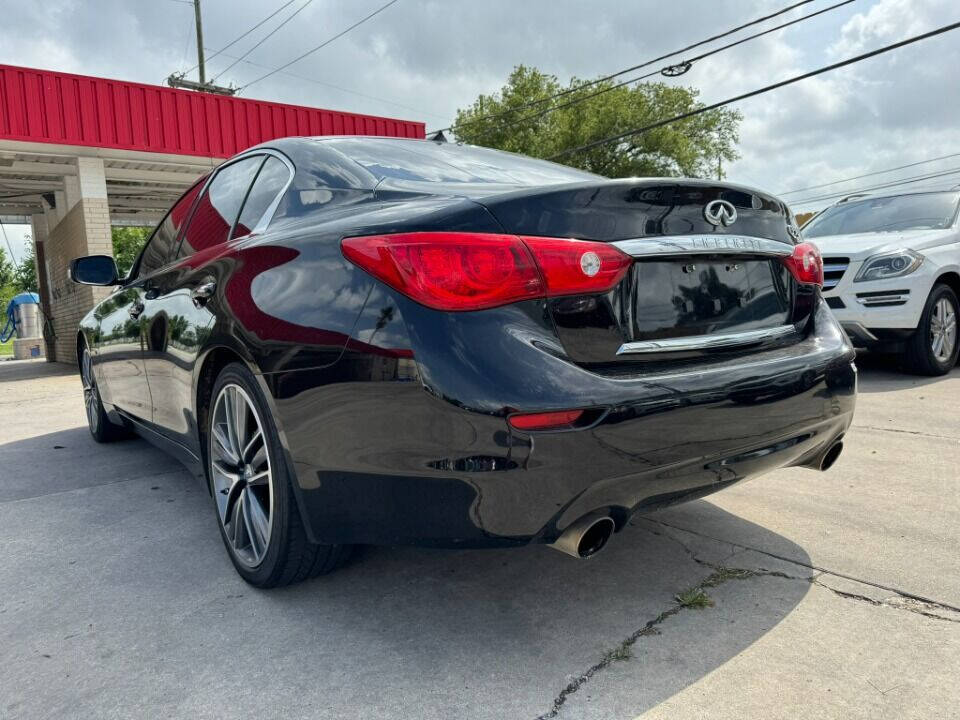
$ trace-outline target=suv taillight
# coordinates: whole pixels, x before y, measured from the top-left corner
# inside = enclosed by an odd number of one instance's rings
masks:
[[[783,259],[783,262],[787,267],[798,283],[818,285],[822,287],[824,283],[824,275],[822,258],[819,249],[815,244],[808,242],[795,245],[791,256]]]
[[[390,286],[418,302],[432,308],[450,311],[480,310],[523,300],[556,296],[604,293],[618,284],[631,264],[631,258],[613,246],[601,242],[494,234],[453,232],[416,232],[342,239],[342,251],[346,258]]]

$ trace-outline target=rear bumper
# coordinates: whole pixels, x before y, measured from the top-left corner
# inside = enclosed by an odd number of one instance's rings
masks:
[[[781,467],[807,463],[843,435],[852,420],[857,386],[852,347],[822,301],[818,301],[811,334],[798,343],[750,355],[749,360],[729,361],[667,373],[611,379],[588,372],[537,346],[527,334],[514,333],[499,345],[484,342],[480,325],[470,333],[493,365],[507,364],[518,374],[535,365],[535,373],[502,383],[481,358],[458,359],[460,397],[450,391],[451,367],[431,353],[429,340],[407,319],[423,381],[364,381],[324,383],[287,379],[286,386],[297,391],[275,393],[274,402],[297,478],[299,499],[313,540],[334,543],[411,544],[478,547],[553,541],[572,521],[596,509],[608,510],[620,527],[631,514],[704,495],[739,481]],[[592,426],[563,432],[520,433],[509,428],[503,413],[510,407],[532,411],[547,408],[591,407],[601,410]],[[467,377],[471,371],[488,381]]]

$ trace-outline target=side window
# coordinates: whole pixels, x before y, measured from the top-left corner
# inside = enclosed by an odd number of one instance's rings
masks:
[[[286,164],[274,156],[269,156],[257,176],[244,204],[234,231],[232,237],[242,237],[253,231],[268,208],[285,186],[290,176],[290,172]]]
[[[179,252],[178,257],[187,256],[225,242],[230,229],[239,212],[251,183],[263,161],[263,155],[255,155],[227,165],[218,171],[200,200],[185,233]]]
[[[143,277],[151,274],[169,262],[176,247],[176,241],[180,230],[197,195],[204,185],[202,179],[180,198],[157,227],[148,241],[139,261],[137,272],[137,277]]]

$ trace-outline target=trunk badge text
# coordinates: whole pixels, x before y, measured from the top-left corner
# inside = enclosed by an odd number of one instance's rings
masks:
[[[711,225],[728,227],[737,221],[737,211],[733,204],[724,200],[713,200],[704,207],[704,217]]]

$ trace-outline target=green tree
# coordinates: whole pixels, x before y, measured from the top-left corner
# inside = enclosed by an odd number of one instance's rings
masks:
[[[148,227],[115,226],[111,228],[112,236],[113,253],[121,277],[125,276],[129,271],[151,233],[153,229]]]
[[[614,80],[583,87],[585,81],[574,78],[564,88],[555,76],[522,65],[516,67],[501,90],[493,95],[480,95],[470,107],[458,110],[453,130],[458,140],[546,159],[564,151],[703,107],[696,89],[653,82],[613,88]],[[610,177],[649,176],[683,176],[716,177],[718,157],[728,162],[737,159],[738,127],[742,115],[736,110],[717,109],[628,138],[618,143],[610,143],[559,158],[559,162]],[[546,99],[561,91],[568,93],[558,98]],[[533,101],[544,101],[531,107],[522,107]],[[503,117],[484,117],[507,112]]]
[[[19,291],[14,287],[15,268],[11,261],[7,259],[7,256],[3,248],[0,248],[0,330],[6,322],[6,310],[9,300]]]
[[[36,262],[33,242],[29,236],[25,236],[24,253],[19,264],[15,268],[14,273],[13,284],[17,292],[38,292],[38,286],[36,270]]]

